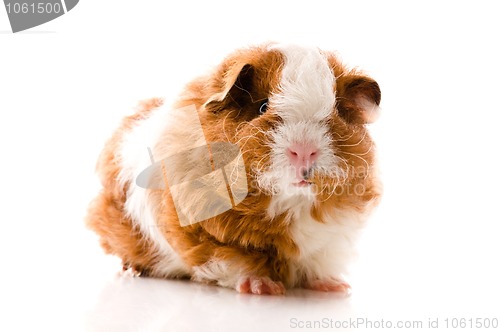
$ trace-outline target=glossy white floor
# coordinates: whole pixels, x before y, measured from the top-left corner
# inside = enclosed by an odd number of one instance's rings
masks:
[[[94,3],[82,1],[69,14],[24,34],[10,35],[7,17],[0,12],[0,148],[2,159],[0,257],[3,267],[0,276],[0,331],[258,331],[331,330],[340,324],[347,330],[374,329],[411,330],[410,325],[468,330],[480,323],[493,325],[500,317],[500,257],[498,193],[500,186],[498,150],[500,52],[496,44],[500,26],[493,1],[474,5],[460,2],[361,2],[337,3],[329,1],[298,5],[253,2],[251,7],[216,3],[172,5],[149,1],[135,2],[113,1]],[[305,43],[339,51],[347,63],[365,68],[381,84],[383,116],[371,128],[378,145],[385,195],[361,241],[359,260],[352,269],[352,297],[294,289],[281,297],[240,295],[231,290],[180,281],[145,279],[121,275],[119,261],[103,254],[94,235],[83,227],[86,205],[99,188],[92,170],[100,148],[122,116],[130,111],[138,99],[174,94],[187,80],[205,71],[235,47],[270,40]]]

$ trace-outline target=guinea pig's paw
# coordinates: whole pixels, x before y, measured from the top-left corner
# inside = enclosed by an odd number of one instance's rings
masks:
[[[146,276],[146,273],[139,268],[127,263],[123,263],[121,274],[122,276],[127,277],[135,277]]]
[[[319,279],[311,281],[306,282],[304,286],[305,288],[318,291],[342,293],[348,295],[351,293],[351,286],[346,282],[340,279],[334,278],[329,278],[325,279]]]
[[[263,295],[261,294],[278,295],[284,295],[286,290],[282,282],[274,281],[268,277],[242,277],[238,282],[236,286],[236,290],[241,293],[245,293]]]

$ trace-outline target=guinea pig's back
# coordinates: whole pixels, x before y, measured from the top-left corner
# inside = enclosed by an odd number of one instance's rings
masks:
[[[152,202],[155,191],[148,188],[142,188],[134,184],[138,175],[150,166],[155,159],[155,152],[157,152],[156,160],[160,160],[169,151],[159,151],[164,145],[160,143],[171,122],[171,111],[164,106],[162,99],[153,99],[141,102],[134,114],[125,118],[119,127],[105,145],[99,157],[96,170],[103,186],[102,190],[90,205],[86,220],[87,226],[94,230],[100,237],[101,244],[107,253],[116,255],[122,259],[124,269],[131,268],[134,273],[165,277],[181,276],[187,274],[187,268],[162,235],[161,230],[157,225],[155,216],[156,212]]]

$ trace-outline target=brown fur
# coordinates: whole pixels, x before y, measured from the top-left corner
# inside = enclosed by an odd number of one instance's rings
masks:
[[[144,118],[154,109],[162,104],[162,99],[152,99],[140,103],[136,113],[124,119],[121,125],[110,139],[109,139],[99,157],[96,170],[100,177],[103,188],[99,194],[90,205],[86,221],[87,226],[93,229],[100,237],[101,245],[106,253],[116,255],[122,259],[124,268],[131,268],[139,273],[147,274],[152,266],[156,263],[157,254],[153,248],[153,244],[142,235],[139,230],[134,227],[131,220],[124,213],[124,205],[126,198],[126,189],[121,189],[117,181],[120,170],[118,156],[116,155],[123,135],[133,127],[136,122]]]

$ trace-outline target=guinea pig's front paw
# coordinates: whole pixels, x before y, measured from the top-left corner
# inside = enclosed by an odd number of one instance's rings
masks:
[[[318,291],[331,292],[335,292],[342,293],[347,295],[351,293],[351,286],[346,282],[340,279],[334,278],[328,278],[326,279],[318,279],[306,282],[304,285],[305,288]]]
[[[261,294],[277,295],[281,295],[285,294],[285,288],[283,283],[275,281],[267,277],[242,277],[238,282],[236,286],[236,290],[241,293],[245,293],[263,295]]]
[[[124,263],[123,263],[121,275],[125,276],[138,277],[143,276],[143,277],[147,276],[147,272],[146,274],[140,267],[131,265],[132,264]]]

